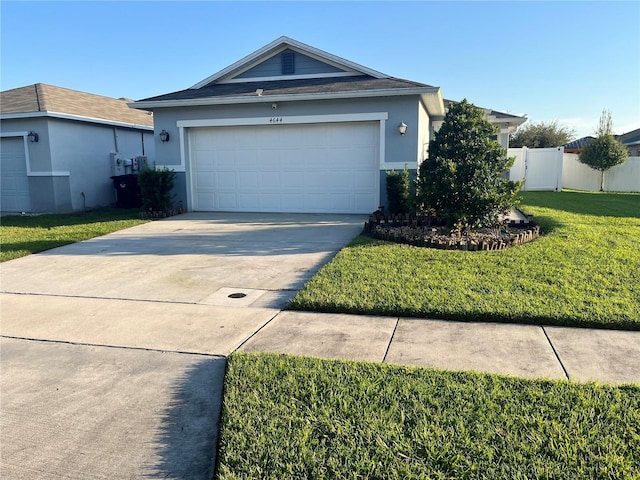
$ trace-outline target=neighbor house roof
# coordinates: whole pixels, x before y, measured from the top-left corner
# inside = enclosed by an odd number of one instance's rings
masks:
[[[564,145],[565,151],[567,151],[567,149],[582,149],[594,139],[595,138],[591,136],[587,136],[572,141]]]
[[[429,113],[436,116],[444,115],[444,108],[440,88],[433,86],[392,77],[286,37],[282,37],[187,89],[141,100],[130,105],[134,108],[147,109],[166,107],[249,103],[309,100],[319,100],[407,95],[420,95]],[[291,50],[331,66],[335,71],[317,74],[312,73],[280,77],[245,78],[241,75],[285,50]]]
[[[527,118],[526,116],[520,116],[502,112],[491,109],[481,107],[477,107],[483,110],[492,123],[497,124],[501,124],[507,127],[516,127],[526,122]],[[451,103],[456,103],[454,100],[444,99],[445,110],[448,110]]]
[[[129,108],[130,99],[121,98],[117,99],[41,83],[31,85],[0,92],[0,115],[2,119],[17,118],[25,118],[41,116],[51,116],[76,120],[113,124],[145,128],[153,128],[153,117],[149,113]]]
[[[617,136],[616,138],[625,145],[636,145],[640,143],[640,128],[625,133]]]

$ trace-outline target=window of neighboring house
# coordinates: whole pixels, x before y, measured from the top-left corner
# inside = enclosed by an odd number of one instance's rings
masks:
[[[292,51],[286,51],[281,54],[282,66],[282,74],[286,75],[287,74],[295,74],[295,53]]]

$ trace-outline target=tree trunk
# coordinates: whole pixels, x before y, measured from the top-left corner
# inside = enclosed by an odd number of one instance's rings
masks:
[[[604,175],[605,173],[603,169],[601,172],[601,179],[600,192],[604,192]]]

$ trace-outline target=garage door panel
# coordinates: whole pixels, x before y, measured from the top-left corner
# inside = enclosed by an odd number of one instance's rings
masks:
[[[260,197],[254,192],[248,192],[244,193],[237,193],[237,200],[238,210],[243,211],[260,211]]]
[[[244,172],[236,176],[236,183],[239,189],[244,190],[250,189],[253,190],[259,188],[259,176],[257,172],[248,170],[245,170]]]
[[[218,208],[221,209],[234,210],[238,208],[238,203],[237,194],[234,192],[221,192],[217,194],[218,200]]]
[[[213,193],[199,192],[196,199],[198,205],[204,210],[212,210],[216,209],[215,197]]]
[[[216,187],[221,189],[236,190],[236,171],[220,171],[215,174],[216,182]]]
[[[297,125],[275,125],[248,127],[225,127],[192,129],[189,133],[194,157],[190,162],[194,203],[194,209],[201,210],[366,213],[376,210],[379,185],[378,122],[362,123]],[[202,149],[202,145],[208,145],[210,150]]]
[[[212,191],[215,187],[215,178],[212,173],[197,173],[195,184],[197,191]]]
[[[260,201],[259,210],[264,211],[280,211],[282,208],[282,196],[278,191],[273,193],[265,193],[260,195],[259,200]]]

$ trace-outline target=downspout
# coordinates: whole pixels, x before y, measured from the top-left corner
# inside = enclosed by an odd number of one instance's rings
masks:
[[[116,127],[113,127],[113,134],[114,138],[115,152],[118,153],[119,153],[117,136],[117,132]]]

